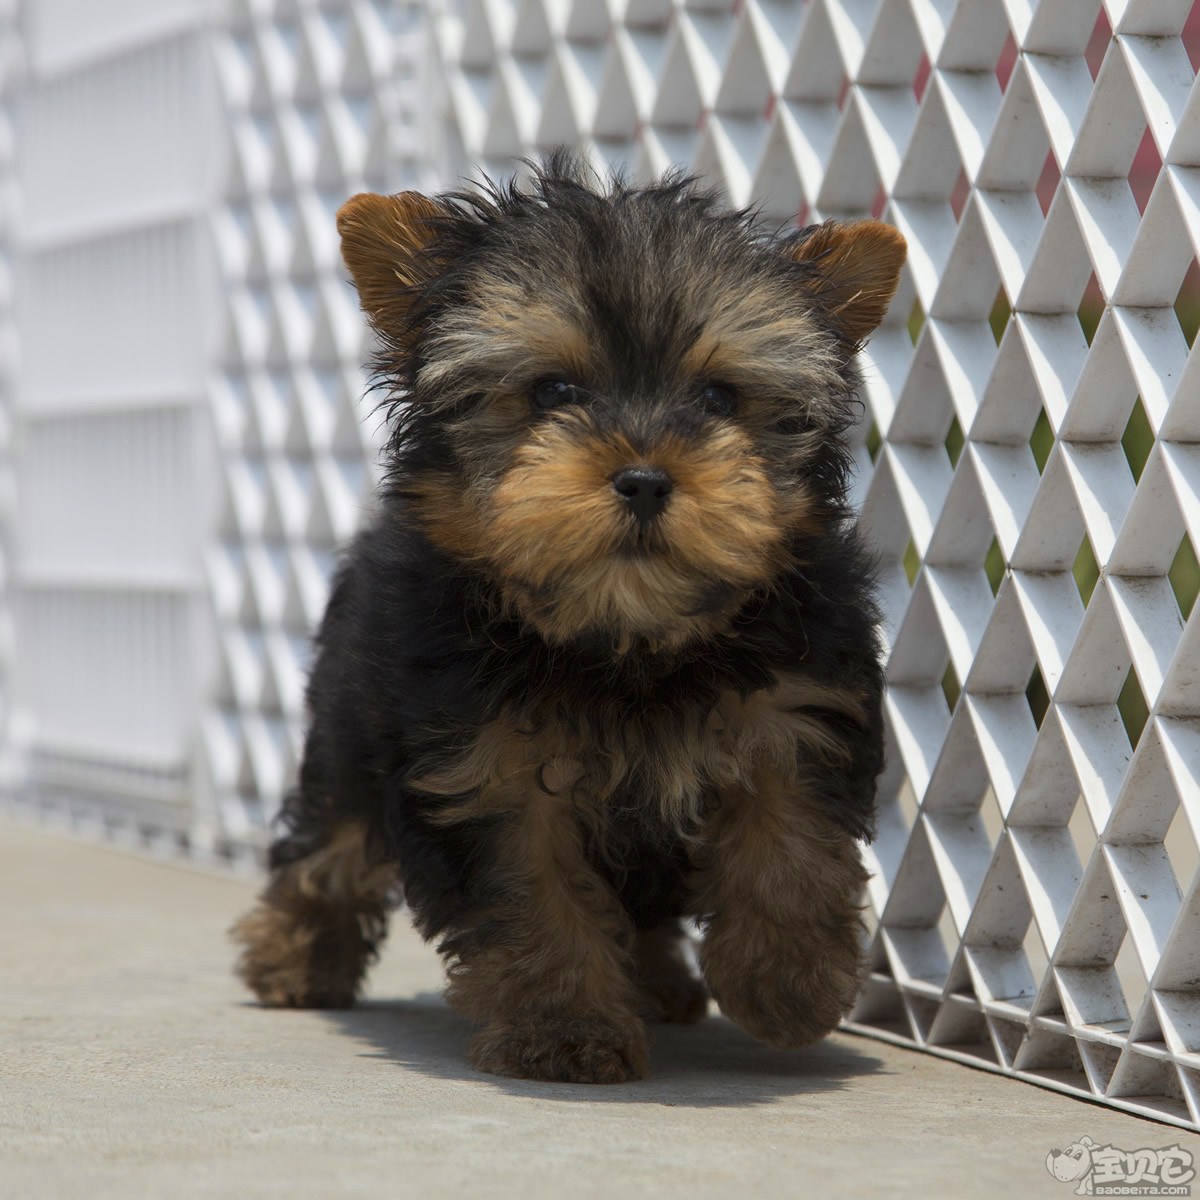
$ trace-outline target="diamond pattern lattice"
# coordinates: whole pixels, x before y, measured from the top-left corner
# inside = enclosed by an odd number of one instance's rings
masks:
[[[1190,0],[622,0],[466,0],[429,4],[446,86],[446,129],[463,166],[510,173],[513,157],[567,142],[644,180],[679,162],[781,222],[874,214],[896,224],[910,241],[909,267],[889,317],[870,345],[857,481],[863,522],[880,550],[888,615],[890,756],[877,843],[870,847],[871,975],[850,1026],[1178,1124],[1200,1124],[1200,627],[1193,603],[1200,580],[1200,352],[1194,345],[1200,302],[1200,94],[1194,71],[1200,20]]]
[[[311,634],[322,613],[336,551],[354,534],[373,493],[377,432],[359,407],[366,385],[359,366],[370,353],[356,303],[340,263],[333,213],[355,191],[427,187],[428,152],[421,123],[425,30],[419,5],[396,0],[272,3],[238,0],[215,51],[232,143],[229,183],[213,227],[228,298],[224,347],[214,389],[214,412],[224,471],[222,504],[207,566],[218,625],[219,663],[215,699],[201,734],[209,835],[234,848],[262,845],[265,827],[295,771],[303,733],[303,689]]]

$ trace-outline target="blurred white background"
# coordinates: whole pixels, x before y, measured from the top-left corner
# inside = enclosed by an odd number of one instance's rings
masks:
[[[0,255],[0,384],[3,400],[3,656],[0,763],[9,794],[72,821],[223,852],[254,847],[296,761],[308,633],[320,612],[336,547],[352,532],[368,504],[375,453],[360,367],[368,349],[354,298],[341,270],[332,214],[355,191],[432,185],[428,44],[420,6],[392,0],[257,4],[194,0],[13,0],[0,6]]]

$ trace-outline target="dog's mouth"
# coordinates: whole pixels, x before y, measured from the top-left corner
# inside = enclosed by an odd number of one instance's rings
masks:
[[[658,530],[633,529],[618,542],[613,553],[616,557],[624,559],[648,559],[666,556],[670,550],[666,540]]]
[[[526,617],[540,627],[553,629],[560,638],[590,634],[630,636],[680,644],[698,633],[719,631],[748,593],[744,583],[671,570],[664,554],[653,546],[624,547],[583,575],[565,574],[538,582],[508,576],[505,587]]]

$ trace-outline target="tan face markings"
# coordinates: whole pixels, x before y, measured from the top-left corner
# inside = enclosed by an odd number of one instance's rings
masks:
[[[595,375],[598,365],[593,344],[585,332],[586,322],[579,304],[568,295],[544,296],[513,281],[487,278],[478,281],[467,303],[443,315],[430,331],[426,347],[426,360],[418,377],[425,388],[447,389],[453,396],[465,379],[495,400],[527,393],[529,385],[539,378],[554,374],[583,381]]]
[[[422,501],[422,511],[447,549],[484,557],[517,609],[551,640],[567,639],[586,629],[606,629],[654,638],[683,640],[719,626],[717,615],[703,610],[716,584],[726,588],[734,599],[767,582],[784,565],[788,535],[802,525],[807,509],[800,488],[781,496],[747,435],[727,422],[697,441],[665,437],[640,450],[620,435],[596,435],[580,413],[545,418],[521,443],[503,476],[476,498],[462,497],[452,501],[453,518],[446,516],[444,487],[438,492],[444,510],[435,512],[436,501]],[[647,532],[639,553],[633,517],[610,483],[616,471],[633,464],[651,464],[669,473],[674,485],[669,504]],[[471,546],[465,530],[478,520],[480,533]]]
[[[836,340],[813,319],[805,298],[790,293],[777,277],[727,283],[692,276],[668,283],[683,311],[701,314],[692,345],[662,348],[663,409],[613,410],[616,432],[578,406],[548,414],[536,412],[529,393],[539,380],[556,377],[579,385],[606,415],[604,342],[588,328],[593,317],[570,283],[520,263],[502,278],[483,272],[470,284],[468,301],[437,320],[429,331],[419,378],[422,391],[449,408],[445,429],[457,456],[454,470],[418,474],[403,485],[432,540],[447,553],[481,567],[500,591],[503,604],[551,642],[568,641],[588,631],[608,631],[618,652],[639,644],[669,650],[720,631],[750,594],[766,587],[787,567],[794,538],[814,533],[827,518],[804,480],[804,466],[825,444],[835,412],[821,409],[840,381]],[[662,469],[673,480],[670,500],[631,553],[632,514],[612,488],[612,476],[624,467],[641,465]],[[711,381],[730,385],[737,393],[737,411],[685,436],[670,434],[669,403],[685,404]]]
[[[761,393],[774,397],[782,387],[799,395],[824,396],[837,382],[837,364],[831,340],[794,297],[781,294],[778,284],[763,284],[722,298],[706,315],[699,333],[681,359],[681,374],[698,378],[713,378],[738,385],[741,392],[752,398]]]
[[[747,435],[727,423],[699,442],[667,438],[640,452],[621,436],[595,436],[582,413],[551,415],[527,434],[501,478],[466,487],[456,474],[430,472],[407,481],[406,489],[431,538],[449,554],[485,565],[497,579],[510,605],[552,641],[565,640],[586,629],[609,629],[675,644],[720,627],[725,612],[709,603],[718,586],[734,604],[785,566],[788,534],[803,528],[810,509],[802,487],[782,492],[772,484]],[[674,486],[670,501],[637,551],[634,519],[610,483],[617,469],[648,461],[670,473]]]
[[[807,530],[814,512],[803,485],[776,488],[747,434],[725,422],[699,442],[666,437],[640,451],[621,435],[596,436],[579,413],[548,417],[526,435],[498,482],[486,477],[474,488],[453,474],[426,473],[405,484],[431,538],[449,554],[487,565],[511,605],[551,640],[565,640],[586,629],[606,629],[675,644],[720,628],[727,612],[753,588],[766,585],[785,564],[789,536]],[[669,473],[674,484],[669,504],[637,544],[634,519],[611,485],[612,476],[624,466],[649,463]],[[711,607],[712,596],[727,596],[728,604]]]

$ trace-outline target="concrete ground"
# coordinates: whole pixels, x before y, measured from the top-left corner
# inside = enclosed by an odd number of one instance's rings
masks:
[[[862,1038],[838,1035],[810,1051],[783,1053],[759,1046],[723,1019],[657,1031],[649,1082],[604,1088],[505,1081],[474,1073],[462,1060],[469,1029],[440,1001],[437,958],[399,921],[365,1005],[349,1013],[264,1011],[250,1004],[230,974],[231,951],[223,932],[254,894],[250,884],[0,821],[0,1196],[7,1200],[187,1200],[196,1197],[514,1197],[1050,1197],[1075,1194],[1046,1173],[1045,1156],[1085,1135],[1129,1149],[1180,1143],[1200,1157],[1200,1137],[1010,1080]]]

